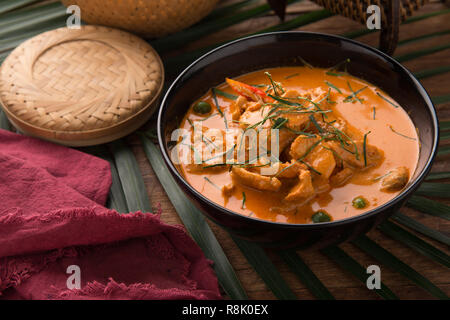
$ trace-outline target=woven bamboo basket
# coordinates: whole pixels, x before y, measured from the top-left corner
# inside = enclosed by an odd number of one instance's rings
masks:
[[[429,0],[313,0],[313,1],[334,13],[339,14],[365,24],[370,14],[367,13],[368,6],[373,5],[378,5],[381,10],[381,20],[382,28],[380,36],[380,49],[386,53],[391,54],[394,52],[398,41],[399,27],[400,23],[404,21]]]
[[[182,30],[192,25],[200,20],[212,11],[212,10],[219,0],[121,0],[61,0],[65,6],[75,5],[79,6],[81,10],[81,19],[86,22],[92,24],[108,26],[123,29],[140,35],[146,37],[159,37]]]
[[[156,108],[157,100],[161,92],[164,80],[163,65],[158,55],[148,43],[130,33],[110,28],[95,26],[83,26],[80,30],[62,28],[43,33],[21,44],[5,60],[0,71],[0,102],[10,121],[19,131],[48,140],[71,146],[83,146],[104,143],[117,139],[130,133],[146,122]]]

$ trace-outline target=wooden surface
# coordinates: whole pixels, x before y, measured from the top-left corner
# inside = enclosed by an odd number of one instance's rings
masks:
[[[375,293],[366,289],[364,285],[318,252],[300,252],[301,256],[337,299],[379,299]],[[450,296],[450,274],[449,270],[377,231],[369,232],[369,236],[430,280]],[[273,295],[247,262],[227,233],[210,222],[212,228],[251,299],[274,299]],[[341,247],[364,266],[377,263],[381,268],[381,279],[402,299],[432,299],[432,296],[399,274],[382,265],[350,244],[343,244]],[[131,136],[129,142],[133,145],[153,206],[161,206],[163,221],[172,224],[180,224],[181,222],[150,166],[137,139]],[[186,46],[190,50],[241,36],[278,23],[278,18],[270,14],[249,20],[199,40]],[[450,29],[450,13],[400,27],[400,40],[430,33]],[[333,17],[299,28],[304,30],[338,34],[360,29],[361,25],[342,17]],[[407,62],[405,66],[412,71],[419,71],[435,67],[450,65],[450,48],[440,52]],[[278,257],[269,251],[270,255],[283,276],[301,300],[314,298],[305,287]],[[431,96],[450,94],[450,72],[440,75],[424,79],[422,83]],[[404,212],[428,226],[450,236],[450,222],[429,216],[405,208]],[[450,42],[450,34],[398,47],[396,55]],[[319,8],[306,0],[288,8],[287,20],[302,12]],[[445,4],[433,1],[415,14],[421,14],[447,8]],[[450,170],[449,157],[438,159],[433,167],[435,171]],[[356,39],[374,46],[378,45],[378,32]],[[438,106],[440,119],[450,119],[450,103]],[[449,249],[436,242],[425,239],[448,253]],[[228,3],[233,1],[222,1]]]

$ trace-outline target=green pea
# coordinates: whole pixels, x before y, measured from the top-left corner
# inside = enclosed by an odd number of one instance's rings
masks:
[[[331,221],[331,218],[326,212],[322,211],[317,211],[317,212],[313,214],[311,218],[313,222],[314,223],[318,223],[327,222]]]
[[[211,105],[207,102],[203,101],[200,101],[196,103],[193,108],[194,112],[200,114],[206,114],[210,112],[212,108],[211,109]]]
[[[367,200],[365,198],[361,197],[357,197],[353,199],[352,202],[353,207],[357,208],[358,209],[362,209],[366,207],[367,205]]]

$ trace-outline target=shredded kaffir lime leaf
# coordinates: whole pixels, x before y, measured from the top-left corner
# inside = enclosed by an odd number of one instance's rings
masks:
[[[333,84],[328,81],[325,81],[326,84],[330,87],[334,89],[339,93],[342,93],[340,89]]]

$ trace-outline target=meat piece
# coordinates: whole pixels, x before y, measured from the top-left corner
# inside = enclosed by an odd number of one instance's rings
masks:
[[[222,189],[222,195],[227,198],[231,196],[235,189],[235,185],[233,183],[229,183],[229,184],[223,186]]]
[[[328,144],[333,151],[337,154],[337,156],[347,163],[349,166],[360,169],[372,167],[379,165],[382,161],[383,157],[383,152],[374,146],[366,143],[366,154],[367,166],[365,166],[364,160],[364,156],[363,141],[355,141],[355,144],[349,143],[349,145],[345,145],[345,150],[340,143],[335,141],[328,142]],[[355,145],[358,153],[358,159],[355,152],[355,151]]]
[[[281,186],[281,181],[274,177],[264,176],[247,170],[243,168],[233,167],[232,170],[232,178],[236,180],[237,182],[249,187],[251,187],[259,190],[270,191],[278,191]]]
[[[291,89],[287,90],[281,97],[291,99],[295,98],[299,98],[291,101],[299,102],[307,106],[311,104],[308,100],[310,100],[316,103],[321,102],[327,94],[327,91],[326,91],[319,87],[318,87],[313,90],[306,91],[301,93],[295,90]]]
[[[396,191],[400,190],[406,185],[409,180],[409,172],[408,168],[404,167],[399,167],[392,170],[382,179],[381,186],[381,190],[384,191]]]
[[[335,128],[341,131],[346,133],[347,131],[347,123],[342,119],[338,119],[331,125]]]
[[[311,95],[310,96],[310,100],[314,101],[316,103],[322,102],[327,94],[327,91],[324,90],[320,87],[318,87],[313,90]]]
[[[323,148],[322,143],[320,143],[317,147],[312,150],[310,154],[306,157],[305,161],[313,168],[325,179],[329,178],[333,172],[336,166],[336,162],[333,154],[330,150]]]
[[[254,111],[247,110],[241,115],[239,119],[241,128],[245,129],[250,126],[261,123],[260,129],[261,128],[270,129],[271,125],[271,121],[267,120],[266,120],[263,125],[262,122],[265,118],[269,109],[270,108],[265,108],[262,113],[260,110]]]
[[[314,195],[315,193],[314,188],[312,184],[312,181],[310,172],[306,170],[301,170],[299,176],[299,180],[297,184],[291,189],[289,193],[285,198],[286,201],[293,201],[304,200],[308,199]]]
[[[232,117],[233,120],[239,120],[239,119],[244,108],[244,105],[248,102],[246,98],[242,96],[239,96],[236,100],[236,101],[231,104],[230,109],[230,110]]]
[[[204,172],[203,165],[204,167],[203,160],[204,159],[203,155],[206,149],[204,142],[200,141],[199,141],[195,138],[193,139],[198,141],[193,143],[189,146],[187,145],[183,145],[184,149],[183,150],[184,153],[186,151],[189,155],[190,153],[190,158],[189,162],[186,166],[187,171],[191,173],[200,173]],[[199,135],[200,137],[201,135],[201,131]]]
[[[330,182],[334,187],[338,187],[343,185],[351,178],[353,174],[353,170],[352,170],[349,168],[344,168],[344,169],[340,171],[331,177],[330,178]]]
[[[286,113],[282,116],[287,119],[288,119],[288,122],[284,125],[292,130],[301,131],[309,121],[309,114],[303,113],[304,114],[294,113]],[[282,98],[288,99],[293,102],[299,103],[303,105],[305,102],[305,100],[295,99],[293,98],[297,98],[301,96],[299,92],[295,90],[289,89],[282,96]]]
[[[310,120],[309,118],[309,114],[307,113],[286,113],[282,116],[287,119],[288,119],[288,122],[284,125],[288,128],[292,130],[299,131],[303,131],[306,126]]]
[[[303,109],[301,110],[296,110],[297,106],[292,106],[280,107],[286,111],[290,111],[283,114],[283,117],[287,119],[288,121],[284,126],[292,130],[301,131],[310,126],[310,115],[313,113],[304,113],[307,108],[310,111],[316,111],[318,106],[310,101],[314,101],[316,103],[322,100],[325,96],[326,92],[319,88],[311,93],[302,94],[295,90],[287,90],[281,97],[285,99],[297,103],[301,105]],[[319,114],[313,114],[317,121],[322,116]]]
[[[214,156],[210,157],[210,154],[206,157],[204,152],[203,157],[203,161],[201,160],[202,155],[199,153],[200,147],[197,147],[195,152],[192,150],[191,157],[191,162],[186,165],[186,170],[190,173],[205,173],[210,171],[214,172],[218,172],[223,171],[230,167],[227,165],[222,165],[226,162],[225,156]],[[194,147],[195,149],[195,144]]]
[[[268,168],[272,165],[274,165],[273,163],[271,164],[269,159],[264,158],[259,158],[257,161],[248,166],[247,167],[246,169],[252,172],[257,172],[255,173],[261,174],[261,169],[264,168]]]
[[[284,98],[296,98],[300,96],[300,93],[297,91],[292,89],[288,89],[282,96]]]
[[[275,176],[278,178],[293,178],[297,177],[301,169],[306,169],[306,166],[297,161],[293,160],[290,162],[280,163],[272,163],[271,166],[273,167],[278,164],[278,170],[273,170],[270,175],[268,173],[267,176]],[[254,167],[249,167],[249,171],[256,172],[256,173],[266,175],[262,169],[265,168],[270,168],[268,160],[264,162],[260,158],[257,163],[256,162]],[[261,166],[267,162],[268,166]]]
[[[310,123],[307,131],[316,134],[318,134],[325,131],[325,132],[328,131],[327,128],[329,125],[324,121],[323,120],[321,115],[317,114],[315,114],[314,116],[315,122],[315,124],[314,125],[311,121]],[[320,131],[319,129],[320,127]]]
[[[317,130],[315,126],[310,123],[310,117],[312,114],[317,123],[320,123],[322,118],[322,114],[318,113],[297,113],[293,112],[291,113],[286,113],[284,117],[288,119],[286,126],[291,129],[297,131],[303,131],[307,128],[310,130]],[[319,103],[322,104],[326,95],[326,91],[324,91],[319,87],[310,94],[296,95],[301,97],[299,99],[291,100],[292,101],[302,104],[303,108],[310,111],[316,111],[320,109],[324,110],[328,108],[323,108],[319,106]],[[324,123],[321,127],[325,127]]]
[[[293,178],[297,176],[301,170],[306,168],[306,166],[302,164],[295,160],[291,160],[291,162],[281,163],[279,167],[279,170],[277,174],[277,177],[282,178]]]
[[[320,176],[316,178],[314,178],[314,180],[312,182],[315,193],[316,194],[324,193],[329,191],[331,188],[330,183],[329,185],[329,180]]]
[[[279,151],[282,152],[293,140],[296,136],[295,133],[292,132],[286,129],[280,129],[279,132]]]
[[[181,145],[183,152],[190,154],[190,160],[186,167],[187,171],[191,173],[205,173],[205,170],[221,171],[227,168],[227,166],[212,166],[226,163],[226,149],[227,145],[224,139],[224,131],[219,129],[213,128],[210,129],[202,125],[201,130],[194,130],[194,133],[191,137],[191,144],[183,143]]]
[[[261,102],[248,102],[248,103],[244,105],[245,110],[252,111],[256,111],[260,109],[262,105]]]
[[[278,143],[279,148],[278,150],[280,154],[285,148],[289,146],[289,145],[293,140],[296,136],[296,134],[284,128],[280,128],[282,129],[278,129]],[[267,149],[271,151],[271,138],[272,140],[271,131],[267,142]]]
[[[336,162],[333,153],[329,150],[323,147],[322,142],[319,142],[320,138],[317,136],[313,137],[303,136],[298,136],[291,145],[290,151],[290,155],[295,159],[299,159],[304,158],[303,161],[305,161],[325,178],[329,178],[336,166]],[[314,147],[315,143],[317,145]]]
[[[303,157],[313,145],[319,141],[321,139],[317,136],[312,137],[301,135],[299,135],[292,143],[290,149],[290,154],[294,159],[298,159]]]

